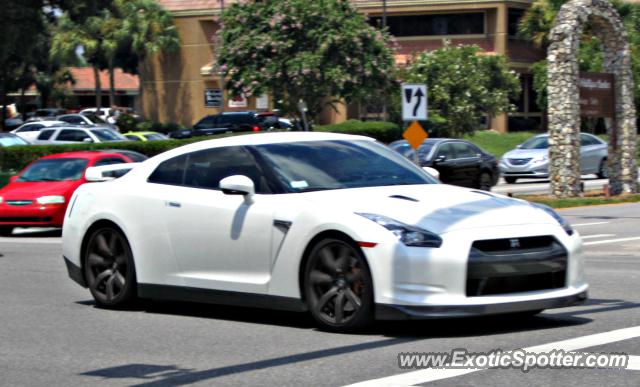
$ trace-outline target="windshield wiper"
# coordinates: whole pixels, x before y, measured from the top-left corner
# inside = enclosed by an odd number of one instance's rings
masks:
[[[310,187],[308,188],[302,188],[297,190],[296,192],[299,193],[311,192],[318,191],[332,190],[339,189],[339,188],[318,187]]]

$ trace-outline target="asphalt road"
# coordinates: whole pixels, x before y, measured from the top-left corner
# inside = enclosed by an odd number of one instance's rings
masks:
[[[586,272],[591,285],[589,303],[583,306],[548,311],[538,316],[526,318],[500,317],[474,319],[380,323],[360,334],[335,334],[318,331],[307,315],[201,304],[149,302],[132,311],[113,311],[96,308],[88,292],[69,280],[62,260],[60,240],[55,232],[0,238],[0,335],[0,386],[6,386],[165,385],[292,385],[333,386],[367,382],[362,385],[405,385],[474,386],[495,385],[640,386],[640,363],[635,363],[636,370],[533,370],[527,373],[517,370],[480,370],[453,377],[442,370],[402,371],[396,364],[399,352],[447,352],[459,347],[475,352],[503,349],[529,348],[550,343],[552,348],[575,348],[590,352],[621,352],[640,356],[640,204],[566,210],[562,212],[585,238]]]

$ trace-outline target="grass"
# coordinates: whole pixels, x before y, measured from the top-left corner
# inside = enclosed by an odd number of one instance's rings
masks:
[[[517,196],[518,198],[533,202],[544,204],[554,208],[566,208],[586,206],[629,203],[635,203],[640,202],[640,194],[625,194],[618,196],[606,198],[599,192],[587,192],[584,197],[578,198],[556,199],[547,195],[529,195]]]
[[[537,133],[525,132],[518,132],[503,134],[491,131],[479,131],[474,134],[465,136],[465,139],[479,146],[486,151],[494,155],[498,158],[502,157],[503,154],[513,149],[535,135]]]

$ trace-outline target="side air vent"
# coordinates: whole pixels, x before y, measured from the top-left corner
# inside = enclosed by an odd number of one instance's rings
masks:
[[[393,195],[389,197],[391,198],[403,200],[414,202],[420,202],[417,199],[401,195]]]

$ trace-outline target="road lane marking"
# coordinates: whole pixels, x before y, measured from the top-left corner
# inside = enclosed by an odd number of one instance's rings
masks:
[[[584,245],[590,245],[605,244],[630,241],[639,240],[640,240],[640,237],[632,237],[628,238],[624,238],[605,240],[600,241],[586,242],[582,244]]]
[[[616,342],[623,341],[640,337],[640,325],[635,327],[627,328],[569,339],[541,345],[525,348],[523,350],[529,352],[548,352],[554,350],[575,351],[591,347],[600,346]],[[454,377],[488,369],[484,369],[427,369],[403,373],[397,375],[356,383],[346,387],[379,387],[402,386],[411,386]],[[640,365],[640,357],[636,356],[631,356],[629,362],[630,370],[636,370]]]
[[[596,234],[598,235],[593,235],[581,236],[582,239],[591,239],[608,237],[615,236],[615,234]]]
[[[592,223],[588,223],[576,224],[572,224],[573,227],[588,226],[596,225],[607,224],[611,222],[594,222]]]

